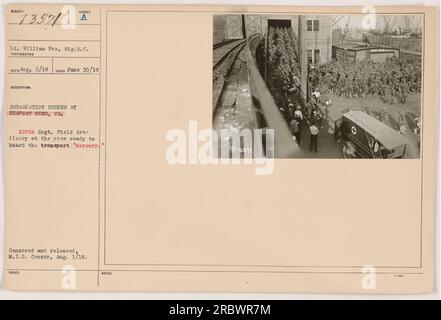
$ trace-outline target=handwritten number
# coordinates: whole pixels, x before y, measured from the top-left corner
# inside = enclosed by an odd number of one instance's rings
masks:
[[[55,18],[52,23],[52,26],[54,26],[61,16],[61,12],[59,12],[57,16]]]
[[[35,24],[37,20],[37,15],[36,14],[32,14],[31,17],[32,17],[30,23],[31,24]]]
[[[56,25],[62,15],[60,11],[57,15],[45,13],[40,15],[36,14],[30,14],[32,15],[24,14],[23,16],[19,23],[19,25],[30,24],[36,24],[38,25],[45,24],[52,27]]]
[[[25,20],[27,16],[27,14],[25,14],[19,24],[20,25],[22,25]]]

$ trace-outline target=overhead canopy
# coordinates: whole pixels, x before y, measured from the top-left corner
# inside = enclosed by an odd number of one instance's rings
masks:
[[[362,111],[350,111],[342,115],[362,128],[382,144],[387,148],[390,149],[407,144],[408,144],[408,140],[406,138],[396,131],[382,122],[375,118]]]

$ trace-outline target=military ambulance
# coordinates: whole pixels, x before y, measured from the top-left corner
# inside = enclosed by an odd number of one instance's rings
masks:
[[[385,159],[402,158],[405,154],[408,141],[405,137],[384,123],[362,111],[350,111],[343,114],[341,121],[341,136],[343,140],[343,145],[342,152],[343,158],[362,158]]]

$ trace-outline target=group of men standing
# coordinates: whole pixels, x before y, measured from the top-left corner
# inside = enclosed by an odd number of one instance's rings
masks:
[[[404,104],[409,94],[415,92],[421,92],[421,69],[420,65],[407,63],[403,62],[396,58],[388,58],[383,62],[378,62],[370,60],[365,60],[354,62],[348,62],[334,61],[314,67],[309,74],[311,84],[322,91],[349,98],[364,97],[369,94],[380,96],[385,103],[392,104],[396,102]]]
[[[317,152],[318,136],[319,130],[319,126],[315,120],[315,115],[310,119],[306,119],[303,114],[300,106],[297,106],[293,114],[292,120],[290,122],[290,130],[294,138],[300,147],[301,141],[302,130],[305,125],[309,127],[310,141],[310,146],[309,150]],[[287,107],[291,108],[294,106],[291,104]]]

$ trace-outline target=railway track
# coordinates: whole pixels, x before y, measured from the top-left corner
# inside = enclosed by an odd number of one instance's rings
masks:
[[[288,127],[283,118],[263,80],[255,62],[256,49],[263,38],[259,35],[251,37],[246,41],[229,42],[213,51],[213,129],[218,133],[219,147],[227,140],[230,145],[230,158],[233,151],[239,151],[241,157],[255,156],[251,153],[256,148],[254,139],[250,148],[242,138],[239,146],[232,144],[234,134],[243,130],[253,130],[261,128],[273,128],[277,145],[273,150],[276,157],[287,158],[297,156],[299,150],[293,139]],[[265,149],[266,142],[260,141],[261,147]],[[230,132],[232,136],[222,136],[226,132]],[[219,49],[224,51],[223,56]]]
[[[256,128],[256,124],[254,115],[254,111],[252,106],[252,102],[248,76],[247,63],[245,57],[245,50],[240,50],[231,67],[231,69],[224,87],[221,93],[214,117],[214,129],[218,131],[222,129],[229,129],[234,128],[238,130],[245,128],[252,129]]]
[[[214,69],[220,65],[232,52],[240,46],[242,46],[245,44],[246,40],[242,39],[238,40],[228,40],[224,42],[217,44],[213,46],[213,69]]]
[[[253,106],[249,82],[247,63],[245,53],[245,49],[246,43],[243,41],[239,43],[230,43],[233,47],[225,54],[227,55],[219,64],[214,67],[214,75],[218,68],[223,71],[218,78],[214,80],[213,95],[213,129],[217,132],[219,137],[222,135],[221,130],[231,130],[231,132],[239,132],[243,129],[248,129],[252,130],[257,128],[257,124]],[[239,146],[230,146],[230,154],[234,148],[240,148],[237,150],[243,158],[246,154],[250,156],[253,146],[246,146],[242,140]]]
[[[225,40],[225,41],[214,44],[213,47],[214,50],[219,48],[223,46],[233,42],[238,41],[238,39],[228,39],[230,40]],[[242,40],[241,38],[240,40]]]
[[[212,104],[213,110],[213,117],[215,116],[219,102],[226,85],[229,80],[233,67],[238,56],[243,50],[246,44],[246,40],[240,39],[242,40],[224,41],[220,47],[218,43],[217,49],[213,49],[213,100]]]

